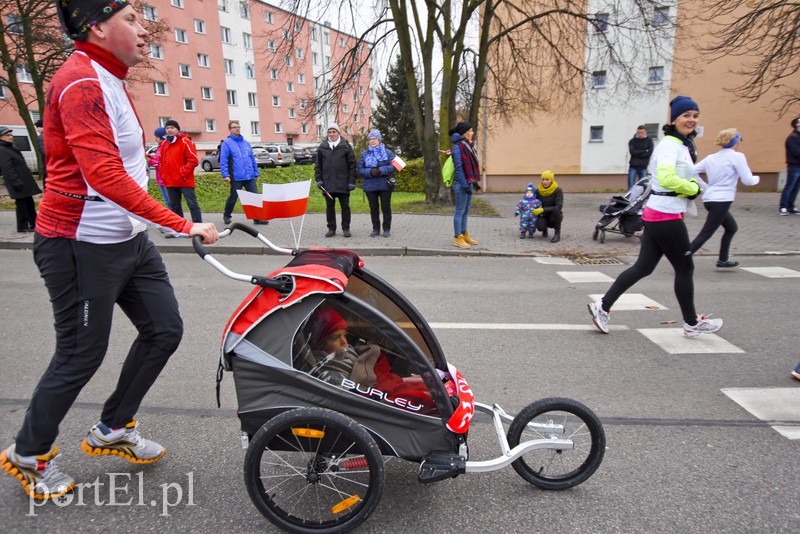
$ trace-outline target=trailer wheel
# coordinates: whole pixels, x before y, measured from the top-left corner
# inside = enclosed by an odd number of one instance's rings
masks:
[[[603,231],[600,232],[600,236],[599,240],[601,244],[605,242],[606,233],[604,229]]]

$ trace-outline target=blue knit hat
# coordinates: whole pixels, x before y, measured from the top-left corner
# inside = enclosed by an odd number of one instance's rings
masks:
[[[691,97],[678,95],[670,103],[670,122],[673,123],[676,119],[678,117],[687,111],[691,110],[695,110],[699,112],[699,106]]]
[[[377,139],[380,142],[382,142],[382,137],[378,129],[372,129],[368,134],[368,139],[373,137]]]
[[[163,127],[158,127],[160,128],[156,128],[154,132],[154,136],[160,139],[164,139],[166,136],[166,129]]]

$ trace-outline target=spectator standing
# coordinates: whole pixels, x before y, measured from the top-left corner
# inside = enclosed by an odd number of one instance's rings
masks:
[[[787,174],[786,182],[780,197],[779,215],[800,214],[796,208],[795,203],[800,187],[800,116],[791,121],[792,131],[786,140],[785,145],[786,152]]]
[[[533,214],[538,217],[536,224],[536,228],[541,232],[543,238],[548,237],[548,228],[554,228],[554,235],[550,242],[555,243],[560,242],[560,232],[563,219],[563,210],[564,194],[555,180],[555,174],[548,170],[542,173],[540,183],[537,189],[536,196],[541,202],[541,207],[534,209]]]
[[[47,174],[46,169],[46,155],[45,150],[43,121],[40,117],[34,124],[37,132],[37,143],[41,156],[42,165],[39,170],[39,175],[42,180],[42,188],[46,188],[46,178]]]
[[[219,159],[222,179],[230,184],[230,194],[225,204],[223,218],[224,224],[230,224],[233,210],[238,198],[237,190],[244,188],[247,192],[258,193],[257,180],[260,175],[258,166],[250,144],[243,137],[240,132],[241,130],[239,121],[230,121],[228,127],[231,134],[222,141],[219,153]],[[267,224],[267,221],[254,220],[254,224]]]
[[[182,198],[185,198],[191,214],[192,221],[198,223],[202,222],[201,211],[195,193],[195,184],[194,169],[199,164],[195,144],[181,130],[178,122],[171,119],[165,123],[166,137],[165,142],[161,143],[157,152],[161,177],[167,189],[170,207],[178,216],[183,217]]]
[[[351,146],[341,135],[339,127],[336,123],[332,123],[328,128],[326,140],[322,142],[318,148],[315,166],[315,174],[316,184],[324,193],[326,204],[326,217],[328,230],[324,237],[333,237],[336,233],[336,222],[335,205],[338,198],[341,211],[341,225],[344,237],[348,238],[352,235],[350,230],[351,214],[349,203],[350,192],[354,190],[357,172],[354,152]]]
[[[58,427],[77,397],[101,364],[107,350],[114,307],[118,305],[139,332],[122,366],[117,386],[104,405],[99,422],[92,427],[80,448],[90,456],[118,455],[138,464],[154,463],[165,455],[164,447],[141,436],[134,417],[144,397],[179,344],[183,330],[177,302],[160,255],[145,231],[145,221],[184,236],[200,235],[209,244],[219,239],[212,224],[193,224],[168,210],[148,194],[143,130],[123,81],[129,68],[147,59],[147,32],[139,23],[138,14],[127,0],[64,0],[55,3],[61,22],[75,43],[75,51],[61,66],[50,82],[44,127],[49,149],[49,184],[42,198],[33,247],[34,258],[49,294],[55,320],[56,348],[52,359],[34,391],[15,443],[0,453],[0,467],[20,480],[31,499],[50,499],[73,490],[76,481],[56,466]]]
[[[454,234],[453,245],[459,248],[467,249],[479,243],[468,233],[468,217],[473,197],[473,190],[479,188],[480,174],[479,160],[473,145],[475,134],[471,125],[467,122],[459,122],[454,128],[449,131],[453,145],[451,149],[451,155],[454,167],[453,183],[452,187],[455,199],[454,226]]]
[[[165,205],[172,210],[167,189],[161,177],[158,160],[158,148],[160,148],[161,143],[165,141],[166,137],[166,130],[164,127],[160,127],[154,130],[154,136],[156,137],[157,145],[157,150],[148,159],[148,165],[154,169],[157,183]]]
[[[639,125],[633,138],[629,140],[628,144],[630,157],[629,161],[628,182],[628,191],[632,188],[638,180],[646,177],[648,164],[653,152],[654,146],[653,140],[647,135],[647,131],[644,125]]]
[[[609,312],[619,297],[641,279],[652,274],[662,257],[666,256],[675,271],[674,289],[684,319],[684,335],[689,337],[716,332],[722,327],[724,321],[697,314],[695,310],[693,278],[694,268],[687,228],[683,219],[689,200],[694,198],[700,193],[700,187],[694,175],[694,166],[690,152],[690,134],[695,131],[699,116],[699,105],[688,96],[676,96],[670,103],[670,123],[664,126],[665,136],[656,147],[650,163],[650,171],[652,192],[647,201],[642,217],[644,224],[640,252],[635,264],[621,273],[600,301],[588,305],[595,326],[603,333],[608,333]]]
[[[729,259],[730,245],[738,227],[733,216],[729,211],[736,194],[737,185],[739,180],[745,185],[756,185],[761,178],[753,175],[743,153],[737,152],[735,148],[742,138],[735,128],[720,131],[715,143],[722,148],[717,152],[705,158],[695,166],[695,174],[706,173],[707,183],[699,177],[699,183],[703,192],[703,202],[708,215],[703,227],[691,244],[692,255],[702,247],[721,225],[724,229],[716,268],[734,268],[740,263]]]
[[[10,198],[15,200],[17,232],[33,232],[35,227],[37,215],[33,196],[41,192],[20,150],[14,145],[12,128],[0,127],[0,173],[3,177]]]
[[[358,173],[363,179],[363,188],[369,203],[372,226],[371,238],[380,235],[381,227],[380,214],[382,210],[383,218],[383,236],[389,238],[392,224],[391,197],[395,184],[394,174],[396,169],[390,164],[396,155],[384,146],[381,134],[376,128],[368,133],[368,147],[361,154],[358,164]]]

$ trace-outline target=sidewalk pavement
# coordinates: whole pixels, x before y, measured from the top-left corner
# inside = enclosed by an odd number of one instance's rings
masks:
[[[323,247],[351,249],[362,256],[387,255],[444,256],[561,256],[576,259],[626,256],[638,254],[640,240],[636,236],[629,238],[608,232],[604,243],[592,239],[593,231],[601,216],[599,206],[608,202],[611,195],[604,193],[565,193],[564,219],[560,242],[555,244],[537,234],[533,239],[519,239],[518,220],[512,215],[522,193],[485,193],[478,196],[495,207],[500,217],[469,217],[469,233],[480,243],[467,250],[456,248],[451,244],[453,228],[452,216],[394,213],[391,237],[370,237],[371,225],[369,213],[352,214],[352,238],[343,238],[340,228],[335,237],[325,239],[326,225],[324,213],[312,213],[305,217],[300,238],[300,248]],[[731,209],[740,229],[733,240],[731,256],[740,256],[772,254],[800,254],[800,215],[778,216],[779,193],[739,193]],[[206,249],[213,254],[268,254],[272,252],[247,234],[238,231]],[[17,234],[14,210],[2,210],[0,214],[0,249],[24,249],[32,247],[33,233]],[[292,231],[299,232],[301,219],[276,220],[265,226],[255,226],[261,233],[276,245],[289,248],[295,246]],[[162,253],[193,252],[190,239],[166,239],[157,229],[149,228],[149,235]],[[687,216],[690,237],[697,235],[705,219],[705,210],[698,201],[698,217]],[[717,255],[721,228],[697,254]],[[221,213],[204,213],[204,221],[215,223],[220,230],[224,227]],[[247,222],[242,214],[234,214],[234,221]]]

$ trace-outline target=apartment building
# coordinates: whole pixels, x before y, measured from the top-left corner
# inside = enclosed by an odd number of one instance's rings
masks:
[[[142,16],[149,21],[166,23],[169,28],[158,42],[151,43],[149,66],[135,66],[136,75],[130,77],[129,89],[149,142],[153,130],[170,119],[176,119],[203,152],[213,150],[228,134],[228,120],[240,121],[243,135],[251,142],[315,145],[325,136],[329,123],[337,122],[346,137],[367,133],[371,117],[370,94],[369,43],[358,44],[355,37],[337,30],[328,22],[321,23],[297,16],[271,3],[257,0],[145,0]],[[347,81],[346,86],[326,97],[342,78],[341,71],[351,60],[366,65]],[[0,105],[0,124],[20,124],[17,112],[9,105]],[[8,99],[8,90],[3,90],[0,97]]]
[[[568,191],[625,189],[628,164],[628,140],[633,136],[638,125],[643,124],[656,142],[662,137],[661,127],[668,122],[668,102],[678,94],[691,95],[700,104],[702,133],[696,141],[701,158],[717,150],[714,143],[717,132],[724,128],[737,127],[746,141],[740,147],[754,172],[763,177],[759,189],[773,190],[780,185],[785,166],[784,141],[791,130],[788,116],[781,117],[771,104],[778,91],[773,90],[756,102],[750,103],[736,98],[729,90],[743,81],[734,73],[748,58],[732,56],[711,62],[701,54],[701,47],[711,41],[711,26],[698,17],[697,6],[686,0],[666,0],[647,14],[646,23],[661,30],[655,38],[653,53],[644,54],[647,43],[625,38],[626,29],[607,24],[588,24],[584,36],[584,57],[579,59],[588,73],[583,86],[570,105],[553,112],[537,112],[506,123],[489,115],[485,130],[479,129],[480,154],[485,154],[486,191],[521,191],[545,169],[554,170],[558,182]],[[597,53],[600,37],[607,37],[616,42],[631,43],[620,51],[621,57],[630,58],[631,76],[639,82],[635,91],[627,86],[630,81],[619,69],[607,63],[607,56]],[[600,15],[600,19],[624,15],[610,9],[635,10],[633,1],[587,0],[588,12]],[[783,81],[788,87],[800,87],[800,73]],[[489,91],[502,80],[489,80]]]

